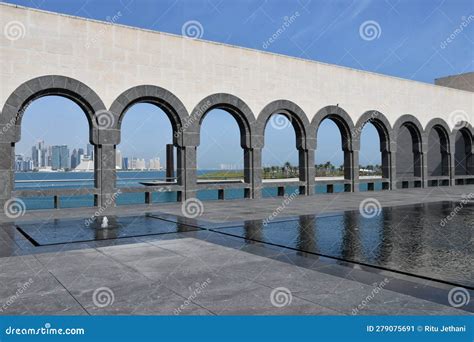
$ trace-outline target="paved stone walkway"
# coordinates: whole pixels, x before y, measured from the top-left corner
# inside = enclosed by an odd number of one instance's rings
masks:
[[[207,315],[351,315],[357,310],[357,314],[424,315],[465,315],[465,311],[387,290],[380,286],[378,293],[374,294],[376,286],[363,284],[359,282],[300,267],[280,261],[193,238],[159,239],[148,238],[146,242],[96,248],[0,258],[0,302],[1,314],[14,315],[44,315],[49,314],[94,315],[100,314]]]
[[[352,315],[467,315],[474,311],[471,304],[461,310],[449,306],[447,299],[448,286],[388,272],[379,271],[308,255],[283,248],[255,243],[209,231],[202,231],[49,246],[34,247],[9,223],[0,226],[0,315],[98,314],[209,315]],[[297,198],[286,207],[282,216],[331,212],[358,208],[360,201],[368,197],[377,198],[383,206],[445,200],[461,200],[462,196],[474,192],[474,186],[363,193],[346,193]],[[237,220],[265,218],[281,204],[281,198],[252,201],[226,201],[204,202],[204,213],[199,219],[223,223]],[[54,217],[87,217],[88,209],[29,212],[21,220],[42,220]],[[143,209],[120,208],[122,214],[135,214],[156,210],[157,206],[143,206]],[[159,205],[160,211],[181,215],[181,204]]]

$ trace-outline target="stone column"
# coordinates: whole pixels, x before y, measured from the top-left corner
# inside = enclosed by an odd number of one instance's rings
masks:
[[[12,192],[14,189],[14,148],[12,143],[0,140],[0,217],[5,216],[5,212],[4,208],[5,204],[8,200],[12,198]]]
[[[189,145],[191,146],[181,146],[177,147],[177,174],[178,184],[184,187],[181,198],[182,201],[185,201],[186,199],[195,198],[197,189],[196,187],[197,183],[197,178],[196,169],[197,161],[196,146]]]
[[[95,148],[94,165],[95,163],[96,184],[100,192],[98,199],[97,205],[106,210],[110,207],[114,207],[116,202],[116,147],[112,144],[103,144],[101,145],[96,145]]]
[[[398,178],[397,171],[397,145],[396,141],[392,141],[390,147],[389,158],[390,178],[390,189],[392,190],[396,190],[397,188],[397,176]]]
[[[427,154],[426,154],[422,152],[415,152],[414,156],[415,160],[415,176],[420,177],[421,177],[422,187],[424,188],[428,187],[428,179],[429,175]]]
[[[359,159],[359,151],[356,150],[352,151],[348,150],[344,150],[344,178],[351,181],[351,188],[352,192],[359,192],[359,165],[358,167]]]
[[[102,127],[98,128],[94,127],[92,133],[92,142],[95,148],[94,153],[95,185],[99,192],[96,203],[97,206],[102,208],[102,212],[106,213],[108,208],[115,207],[117,195],[116,182],[116,145],[120,143],[120,130],[107,127],[103,128]]]
[[[174,176],[175,178],[174,171],[174,145],[172,144],[167,144],[166,147],[166,181],[174,181]]]
[[[355,192],[359,192],[359,159],[360,151],[354,149],[352,152],[352,191]]]
[[[250,192],[250,198],[255,199],[261,198],[262,194],[262,148],[244,148],[244,181],[250,184],[251,187]]]
[[[450,186],[456,185],[455,184],[455,178],[456,174],[455,165],[456,161],[455,156],[455,139],[453,138],[451,138],[449,149],[450,158],[449,159],[449,166],[450,182]]]
[[[382,178],[388,179],[390,183],[389,187],[391,188],[391,183],[392,176],[391,171],[391,153],[386,150],[382,150],[381,152],[382,172]]]
[[[314,150],[308,149],[303,149],[298,149],[299,157],[299,179],[301,182],[305,182],[305,195],[313,195],[314,193],[315,182],[314,155]]]
[[[470,153],[467,157],[467,167],[468,175],[474,175],[474,143],[473,146],[472,145]]]

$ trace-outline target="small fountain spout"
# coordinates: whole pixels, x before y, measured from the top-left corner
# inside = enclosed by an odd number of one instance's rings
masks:
[[[105,216],[104,216],[102,221],[101,228],[108,228],[108,218]]]

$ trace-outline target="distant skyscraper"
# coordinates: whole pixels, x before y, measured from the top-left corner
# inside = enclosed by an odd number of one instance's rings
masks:
[[[79,148],[77,153],[78,157],[76,158],[78,158],[77,165],[75,166],[79,165],[83,158],[84,154],[84,150],[83,148]]]
[[[69,150],[67,146],[68,145],[61,145],[59,146],[52,146],[52,168],[53,170],[64,169],[69,169],[70,166],[69,161],[70,161],[69,156]]]
[[[94,146],[90,144],[88,144],[87,147],[87,155],[91,158],[89,159],[94,159]]]
[[[44,167],[48,165],[48,149],[45,144],[44,141],[38,141],[36,145],[32,147],[32,150],[31,159],[33,163],[33,167],[36,168],[40,168]]]
[[[146,168],[145,161],[144,159],[136,158],[132,158],[131,161],[130,165],[130,169],[135,170],[145,170]]]
[[[46,159],[46,163],[45,167],[46,166],[50,167],[52,162],[52,150],[51,146],[48,146],[47,149]]]
[[[116,169],[122,169],[122,155],[121,151],[117,149],[116,152]]]
[[[27,157],[26,158],[22,155],[16,155],[15,158],[15,171],[19,172],[23,172],[30,171],[33,169],[33,162],[31,158]]]
[[[128,170],[129,168],[129,161],[128,157],[123,157],[122,160],[122,170]]]
[[[23,155],[15,155],[15,171],[23,171]]]
[[[161,168],[160,158],[156,157],[158,158],[150,159],[149,164],[149,169],[152,170],[160,170]]]
[[[32,147],[32,151],[31,158],[32,156],[33,165],[35,168],[39,167],[38,158],[38,151],[36,146],[34,146]]]
[[[74,149],[71,156],[71,163],[70,165],[71,169],[75,169],[76,167],[79,163],[77,150],[75,149]]]

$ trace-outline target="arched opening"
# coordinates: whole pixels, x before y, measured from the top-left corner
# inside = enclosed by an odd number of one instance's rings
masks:
[[[421,134],[416,125],[410,122],[405,122],[399,127],[396,139],[397,146],[396,157],[396,166],[397,180],[401,183],[401,187],[404,188],[409,187],[412,182],[415,187],[421,187],[422,168],[421,143]]]
[[[369,121],[364,126],[360,135],[359,174],[361,191],[378,190],[382,189],[382,179],[384,175],[384,171],[388,169],[388,165],[382,165],[388,163],[386,145],[386,131],[382,128],[380,123],[374,123],[373,121]]]
[[[350,142],[350,134],[347,126],[342,118],[335,116],[328,116],[322,120],[316,132],[315,169],[316,193],[327,192],[337,192],[350,191],[351,169],[351,152],[349,148]]]
[[[473,139],[471,134],[467,128],[461,128],[455,135],[455,175],[458,176],[470,175],[474,175],[474,159],[472,151],[473,151]]]
[[[27,196],[23,198],[22,194],[30,190],[61,190],[76,189],[93,189],[95,185],[94,155],[95,151],[94,146],[89,143],[90,123],[82,108],[73,101],[65,97],[52,95],[35,97],[20,111],[21,115],[17,117],[17,123],[21,128],[20,140],[14,146],[15,160],[14,165],[15,175],[14,190],[20,194],[19,198],[24,201],[28,209],[51,209],[57,206],[59,201],[61,207],[66,208],[88,206],[94,206],[94,194],[65,195],[61,196],[48,195],[44,196]]]
[[[117,188],[125,188],[163,186],[178,183],[176,170],[177,162],[176,153],[173,144],[173,126],[169,117],[163,109],[153,103],[137,102],[128,107],[121,117],[120,121],[121,137],[120,144],[116,146],[115,152],[116,156],[115,166],[117,173]],[[172,191],[150,191],[150,198],[146,199],[149,203],[164,202],[172,202],[177,200],[177,193]],[[144,204],[143,193],[138,192],[122,193],[116,200],[117,204]]]
[[[245,178],[244,171],[244,157],[245,149],[241,146],[242,136],[241,138],[242,131],[235,113],[218,107],[209,110],[201,117],[200,126],[200,143],[197,147],[197,167],[197,174],[198,190],[197,197],[202,200],[206,200],[223,199],[223,193],[225,188],[225,198],[229,199],[244,198],[244,188],[238,188],[232,189],[227,187],[233,184],[242,184]],[[221,189],[211,189],[199,188],[199,184],[205,184],[213,183],[221,186]]]
[[[293,126],[291,117],[284,113],[274,113],[268,119],[265,126],[264,135],[264,146],[262,150],[262,178],[270,183],[279,180],[289,180],[298,181],[300,176],[299,161],[300,155],[296,147],[298,143],[296,131]],[[263,197],[273,197],[278,195],[277,188],[271,187],[263,187]],[[298,185],[285,187],[285,193],[292,193],[300,191]]]
[[[439,125],[435,125],[430,131],[428,135],[427,157],[428,167],[428,177],[445,176],[449,176],[449,138],[448,134],[444,128]]]
[[[120,197],[115,200],[120,204],[129,202],[136,203],[146,203],[182,200],[187,175],[184,165],[186,151],[182,144],[186,134],[182,123],[188,118],[188,114],[184,106],[176,96],[165,89],[154,85],[140,85],[129,89],[120,94],[110,107],[110,113],[113,118],[113,128],[122,135],[114,135],[114,150],[108,151],[115,156],[114,178],[116,169],[120,169],[122,163],[117,186],[121,191]]]

